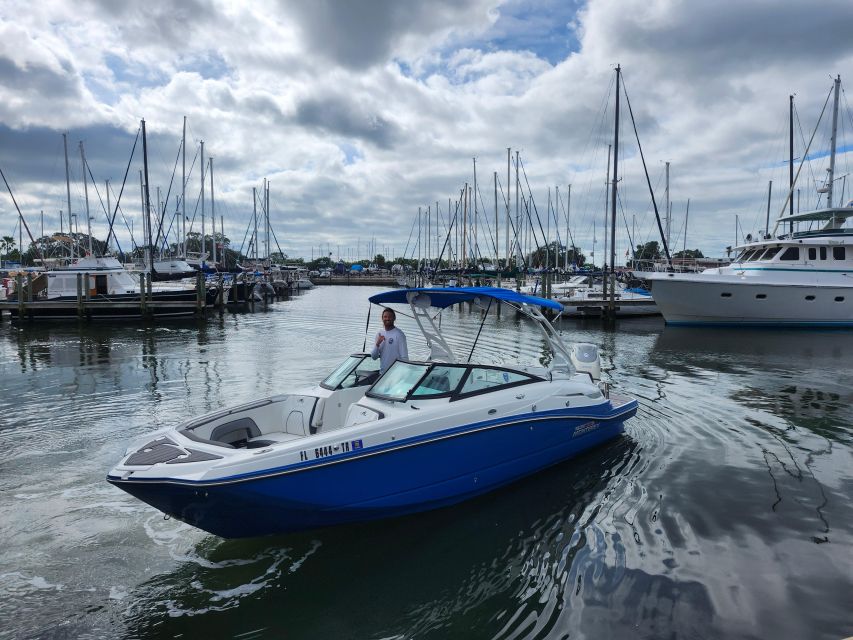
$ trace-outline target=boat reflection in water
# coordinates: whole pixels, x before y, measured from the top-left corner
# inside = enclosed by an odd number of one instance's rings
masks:
[[[567,463],[551,468],[475,501],[412,516],[274,537],[224,541],[207,536],[189,555],[199,560],[180,563],[175,570],[158,574],[135,587],[124,622],[130,637],[174,637],[210,632],[222,637],[236,637],[247,630],[247,618],[259,637],[325,638],[502,637],[525,634],[534,620],[536,629],[554,632],[568,621],[593,633],[609,628],[615,634],[627,627],[618,616],[598,617],[599,601],[586,595],[598,585],[608,590],[610,602],[630,601],[657,593],[669,593],[679,588],[673,577],[653,576],[625,567],[626,556],[605,559],[596,547],[607,535],[606,523],[619,514],[619,503],[606,504],[608,495],[623,483],[621,475],[639,462],[639,446],[627,435]],[[469,635],[448,622],[461,619],[483,631]],[[603,621],[595,626],[577,622],[584,615]],[[708,620],[699,606],[692,620]],[[697,595],[685,592],[684,601],[694,601]],[[687,621],[673,621],[673,626],[687,628]],[[175,527],[152,517],[154,525]],[[344,570],[344,579],[328,579]]]

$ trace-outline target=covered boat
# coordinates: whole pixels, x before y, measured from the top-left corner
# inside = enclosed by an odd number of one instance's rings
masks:
[[[600,381],[600,363],[596,346],[582,343],[568,350],[540,307],[561,310],[559,303],[498,288],[396,289],[369,298],[378,305],[408,304],[431,352],[426,360],[397,360],[380,376],[379,362],[366,353],[354,353],[317,386],[211,413],[150,435],[128,448],[123,458],[109,473],[106,480],[169,515],[222,537],[251,537],[396,516],[449,505],[482,494],[571,457],[621,434],[625,420],[637,413],[637,400],[610,393],[608,385]],[[501,303],[537,322],[552,355],[547,367],[471,363],[457,357],[441,333],[431,310],[468,302],[483,309],[483,319]]]

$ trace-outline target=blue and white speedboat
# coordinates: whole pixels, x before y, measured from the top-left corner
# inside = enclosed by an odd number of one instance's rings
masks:
[[[625,420],[637,413],[637,401],[611,393],[607,384],[600,381],[600,362],[595,345],[580,344],[568,349],[540,308],[561,309],[559,303],[498,288],[399,289],[375,295],[369,301],[382,305],[407,304],[427,341],[431,353],[426,361],[396,361],[380,376],[377,363],[366,353],[354,353],[317,386],[212,413],[152,434],[129,448],[120,463],[107,474],[108,481],[169,515],[224,538],[258,536],[403,515],[453,504],[492,490],[568,458],[620,435]],[[538,323],[552,355],[547,367],[469,363],[454,354],[430,311],[468,302],[487,312],[503,303]]]

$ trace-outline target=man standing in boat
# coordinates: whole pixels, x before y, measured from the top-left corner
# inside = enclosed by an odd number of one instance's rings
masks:
[[[375,341],[375,345],[370,354],[373,359],[380,358],[380,372],[384,373],[394,361],[399,359],[408,360],[408,354],[406,336],[399,328],[395,327],[396,313],[391,309],[387,308],[382,311],[383,328],[378,333]]]

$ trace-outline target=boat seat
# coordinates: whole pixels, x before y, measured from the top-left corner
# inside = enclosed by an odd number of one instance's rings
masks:
[[[261,432],[254,420],[248,417],[246,417],[221,424],[214,428],[209,439],[211,440],[232,445],[239,445],[253,438],[261,436]]]

